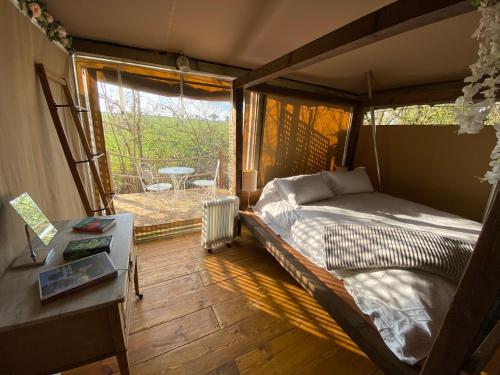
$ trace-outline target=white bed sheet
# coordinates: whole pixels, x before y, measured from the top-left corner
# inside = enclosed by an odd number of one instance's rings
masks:
[[[360,223],[388,225],[425,231],[475,242],[481,229],[481,224],[419,204],[380,193],[369,193],[342,195],[328,200],[300,206],[297,210],[279,198],[275,193],[274,183],[270,182],[265,188],[254,210],[274,232],[316,264],[325,269],[323,234],[325,225],[336,223]],[[446,313],[457,286],[439,276],[412,270],[391,269],[367,271],[352,271],[332,272],[335,276],[343,279],[346,288],[353,298],[362,312],[370,316],[386,344],[400,360],[412,365],[425,358],[429,351],[434,337]]]

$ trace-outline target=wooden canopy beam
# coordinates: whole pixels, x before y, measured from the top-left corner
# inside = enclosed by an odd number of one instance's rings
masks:
[[[353,109],[351,116],[351,121],[348,136],[345,155],[344,166],[351,170],[353,169],[358,141],[360,129],[363,124],[364,116],[365,113],[361,105],[356,105]]]
[[[247,88],[280,76],[289,72],[342,54],[399,34],[474,10],[470,0],[399,0],[335,30],[244,75],[235,80],[235,86],[239,88]]]
[[[235,130],[235,147],[236,181],[235,185],[236,195],[240,197],[242,185],[242,174],[243,152],[243,111],[244,93],[242,89],[237,88],[233,86],[232,93],[232,115],[233,127]]]
[[[429,104],[429,105],[455,102],[456,98],[462,95],[462,89],[466,83],[462,80],[451,81],[419,85],[385,90],[375,91],[371,100],[365,97],[362,101],[362,106],[366,108],[372,106],[376,108],[392,108],[411,105],[416,105]]]
[[[263,83],[254,86],[249,90],[261,93],[271,95],[283,96],[308,100],[316,102],[343,105],[351,107],[359,104],[359,100],[354,95],[348,94],[343,95],[339,94],[338,95],[330,94],[318,93],[307,91],[290,88],[287,88]]]

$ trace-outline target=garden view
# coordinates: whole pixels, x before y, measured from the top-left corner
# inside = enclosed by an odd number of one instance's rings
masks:
[[[110,83],[99,82],[98,87],[102,120],[113,188],[116,195],[114,201],[116,212],[130,212],[134,214],[136,225],[140,227],[197,219],[201,218],[201,200],[228,194],[229,182],[228,166],[230,121],[230,101],[213,101],[197,100],[175,96],[158,95],[118,86]]]

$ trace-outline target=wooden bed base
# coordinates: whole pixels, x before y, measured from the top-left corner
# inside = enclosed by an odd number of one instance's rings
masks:
[[[419,369],[407,365],[400,361],[386,346],[377,330],[367,316],[361,312],[345,288],[342,281],[336,278],[328,272],[310,261],[269,229],[266,225],[257,215],[250,211],[240,211],[240,220],[256,238],[308,293],[312,295],[317,301],[351,338],[384,373],[398,375],[415,375],[419,373]]]

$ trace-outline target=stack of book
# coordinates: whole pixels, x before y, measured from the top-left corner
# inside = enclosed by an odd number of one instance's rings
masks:
[[[103,233],[108,229],[116,224],[116,220],[112,218],[103,218],[89,217],[84,219],[75,225],[73,227],[73,231],[79,232],[94,233]]]
[[[88,238],[70,241],[63,252],[63,258],[66,260],[74,260],[105,252],[110,253],[112,241],[112,235],[109,236],[104,236]],[[116,220],[112,218],[104,218],[88,217],[73,226],[73,231],[85,233],[103,233],[116,224]]]
[[[111,248],[112,240],[112,236],[105,236],[103,237],[96,237],[70,241],[63,252],[63,256],[64,260],[74,260],[97,254],[103,252],[109,253]]]

